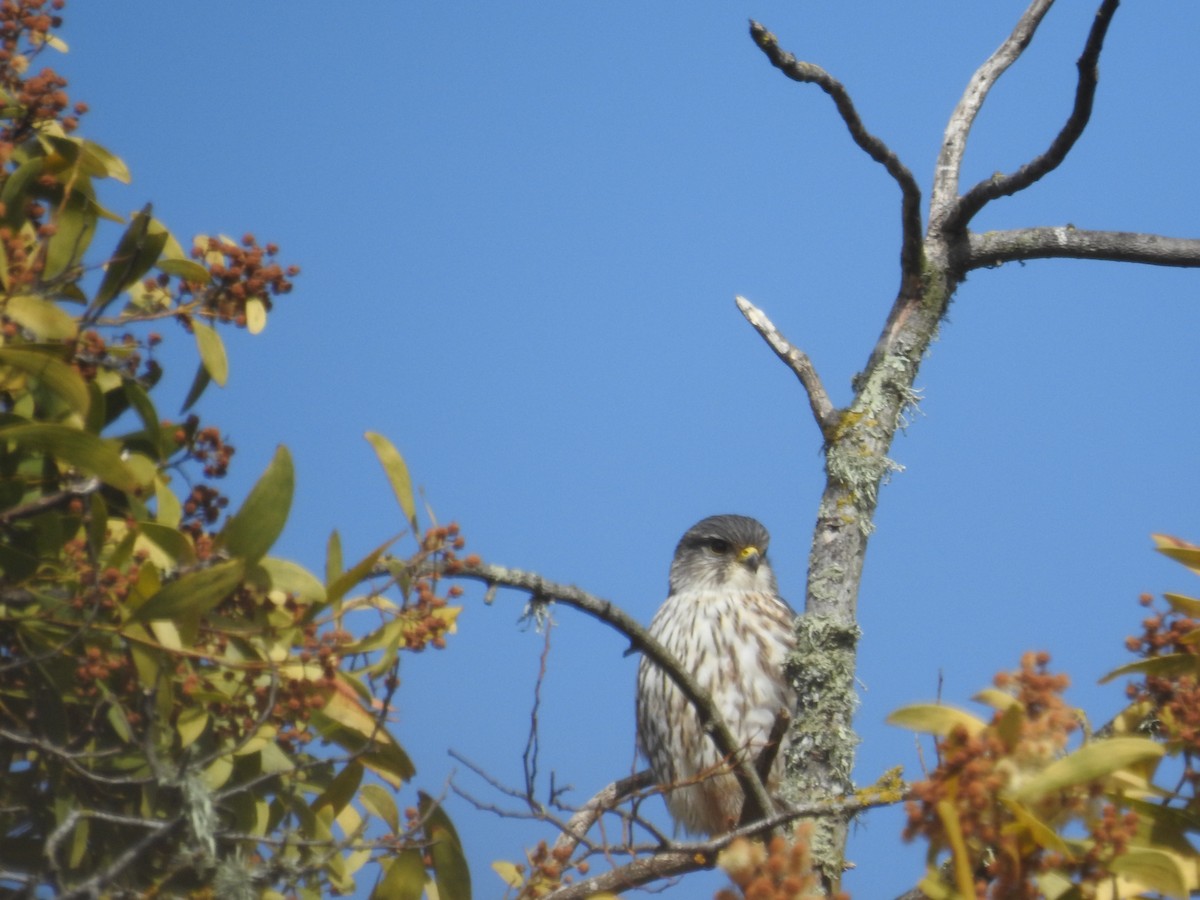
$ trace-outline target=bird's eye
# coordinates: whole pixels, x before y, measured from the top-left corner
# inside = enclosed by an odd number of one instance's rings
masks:
[[[725,540],[717,538],[711,538],[706,541],[706,545],[709,550],[715,554],[720,555],[725,555],[730,551],[731,547],[730,543]]]

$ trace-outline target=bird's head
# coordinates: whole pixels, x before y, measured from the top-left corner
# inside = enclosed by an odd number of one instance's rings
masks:
[[[702,520],[687,531],[677,545],[670,572],[670,592],[719,589],[725,591],[761,591],[777,594],[775,579],[767,557],[770,536],[763,525],[754,519],[737,515],[717,515]]]

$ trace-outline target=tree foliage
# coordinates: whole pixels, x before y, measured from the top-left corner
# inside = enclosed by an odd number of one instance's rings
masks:
[[[419,896],[431,877],[444,898],[467,897],[469,881],[456,834],[435,798],[423,794],[402,810],[395,791],[414,777],[414,765],[388,726],[401,654],[444,645],[458,614],[436,576],[421,573],[433,562],[452,571],[464,542],[455,525],[418,530],[412,490],[403,460],[385,437],[369,435],[399,501],[412,548],[400,559],[382,557],[401,534],[347,566],[335,531],[321,575],[269,553],[288,520],[295,479],[290,452],[283,446],[234,512],[219,486],[235,451],[222,430],[189,412],[210,384],[224,385],[230,367],[220,332],[234,326],[258,333],[300,270],[277,262],[277,247],[245,237],[199,236],[187,247],[146,206],[126,219],[101,205],[97,182],[130,180],[121,159],[78,133],[86,105],[69,101],[65,80],[40,62],[48,49],[67,49],[55,35],[63,0],[4,0],[0,13],[0,885],[27,895],[318,896],[353,891],[365,870],[380,896]],[[161,416],[164,337],[153,328],[171,326],[195,346],[199,364],[178,421]]]

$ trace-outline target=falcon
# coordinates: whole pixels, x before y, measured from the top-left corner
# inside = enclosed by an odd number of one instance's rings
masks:
[[[708,517],[689,529],[678,543],[670,569],[668,597],[653,618],[649,631],[709,693],[740,747],[746,748],[752,761],[758,758],[781,711],[791,713],[796,696],[783,673],[784,663],[794,646],[793,623],[796,615],[780,595],[767,556],[769,533],[757,520],[733,514]],[[636,708],[639,745],[664,793],[668,807],[678,826],[693,834],[716,835],[737,826],[741,816],[743,793],[727,761],[720,757],[710,737],[702,731],[696,713],[666,674],[644,656],[638,670]],[[773,797],[778,792],[787,744],[786,736],[776,755],[766,785]]]

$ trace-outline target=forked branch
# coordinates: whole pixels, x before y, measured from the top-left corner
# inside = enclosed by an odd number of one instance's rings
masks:
[[[921,191],[911,172],[882,140],[866,129],[845,87],[820,66],[799,60],[794,55],[783,50],[774,35],[758,22],[751,21],[750,32],[753,40],[773,64],[788,77],[798,82],[814,84],[829,95],[855,143],[875,161],[883,166],[897,183],[902,193],[902,239],[901,256],[902,278],[914,275],[920,269],[922,224],[921,217]]]
[[[1085,129],[1091,114],[1098,82],[1098,62],[1109,26],[1120,0],[1104,0],[1096,14],[1082,53],[1077,63],[1078,78],[1073,108],[1067,120],[1046,151],[1019,168],[1015,173],[998,175],[979,182],[960,198],[944,221],[943,226],[948,233],[965,227],[984,205],[996,198],[1014,194],[1032,185],[1061,164]],[[1030,12],[1051,5],[1045,0],[1037,0],[1023,18],[1030,17]],[[965,131],[960,138],[965,146]],[[961,164],[961,153],[955,165]],[[1024,45],[1014,52],[1019,55]],[[954,127],[953,119],[947,133]],[[969,131],[970,122],[964,126]]]

